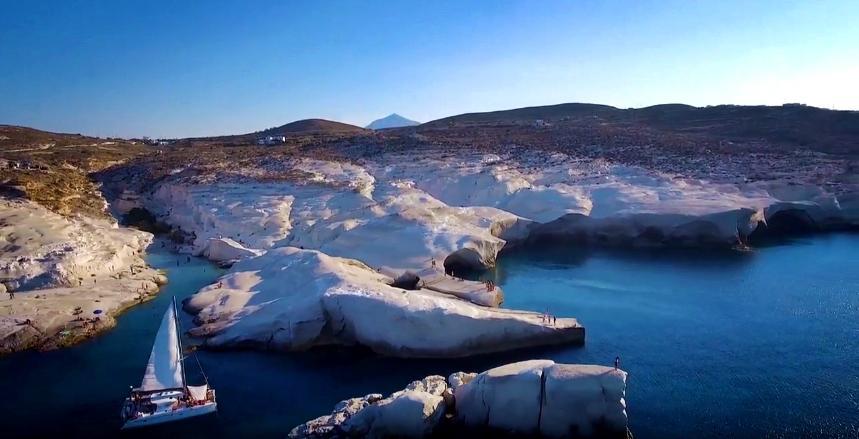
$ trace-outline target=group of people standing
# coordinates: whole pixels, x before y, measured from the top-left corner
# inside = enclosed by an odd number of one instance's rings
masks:
[[[557,317],[548,313],[548,309],[546,312],[541,315],[541,321],[544,323],[551,324],[555,326],[557,322]]]

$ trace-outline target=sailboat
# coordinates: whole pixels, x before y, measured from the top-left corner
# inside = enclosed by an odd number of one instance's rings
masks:
[[[132,388],[130,396],[125,399],[121,414],[124,424],[123,429],[142,427],[180,420],[216,412],[217,408],[215,397],[215,391],[208,386],[208,382],[200,386],[191,386],[187,385],[183,361],[182,349],[175,297],[170,308],[165,312],[152,349],[141,384],[138,388]]]

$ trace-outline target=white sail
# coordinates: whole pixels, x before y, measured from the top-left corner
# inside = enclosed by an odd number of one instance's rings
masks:
[[[167,389],[184,388],[184,378],[182,356],[175,312],[175,307],[171,306],[164,315],[153,346],[140,389],[144,391],[153,391]]]

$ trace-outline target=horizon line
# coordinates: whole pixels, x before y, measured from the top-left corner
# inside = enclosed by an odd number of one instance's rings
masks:
[[[679,102],[671,102],[635,107],[625,107],[589,102],[577,102],[573,101],[541,105],[534,105],[494,110],[464,112],[441,117],[424,122],[420,122],[412,127],[417,127],[441,120],[459,116],[495,113],[501,112],[576,104],[607,107],[619,110],[641,110],[655,107],[677,105],[699,109],[728,106],[741,107],[769,107],[776,108],[788,106],[795,106],[835,112],[856,113],[859,109],[847,109],[820,107],[800,102],[785,102],[781,104],[770,105],[766,104],[733,104],[727,103],[698,106]],[[293,120],[276,126],[258,129],[254,132],[195,135],[177,137],[145,136],[124,136],[92,135],[80,132],[74,132],[54,131],[33,126],[10,123],[0,123],[0,126],[28,128],[48,133],[62,135],[78,135],[86,137],[109,139],[140,140],[147,138],[162,140],[176,140],[248,135],[302,121],[319,120],[339,123],[353,126],[357,128],[364,129],[374,121],[394,115],[413,120],[395,111],[372,120],[364,125],[359,125],[348,122],[320,117],[310,117]]]

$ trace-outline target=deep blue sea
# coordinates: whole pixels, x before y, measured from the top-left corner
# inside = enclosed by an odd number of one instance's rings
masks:
[[[219,415],[137,433],[131,436],[242,437],[283,437],[294,425],[328,412],[341,399],[373,392],[392,392],[423,376],[463,370],[477,371],[515,360],[546,357],[560,362],[612,364],[617,355],[630,375],[626,394],[631,427],[636,439],[707,437],[859,437],[859,235],[835,235],[800,239],[747,253],[691,251],[585,251],[566,248],[505,254],[496,269],[482,276],[494,278],[506,293],[505,306],[577,317],[587,329],[586,346],[537,349],[458,360],[396,360],[351,348],[298,353],[198,352],[198,356],[218,395]],[[151,264],[167,269],[170,281],[159,297],[122,315],[116,328],[89,342],[56,352],[15,354],[0,360],[0,437],[42,437],[50,435],[105,437],[118,435],[120,406],[130,386],[139,384],[158,323],[173,294],[180,300],[211,281],[221,272],[200,258],[176,267],[177,256],[155,248],[148,258]],[[199,379],[192,359],[186,364],[191,382]],[[190,318],[183,315],[183,327],[190,326]]]

